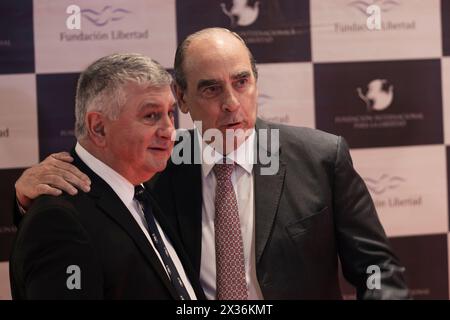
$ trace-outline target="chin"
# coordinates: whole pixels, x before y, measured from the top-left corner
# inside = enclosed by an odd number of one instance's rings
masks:
[[[163,171],[166,167],[167,165],[168,159],[164,161],[159,160],[155,161],[153,161],[151,167],[152,171],[156,173],[157,172]]]

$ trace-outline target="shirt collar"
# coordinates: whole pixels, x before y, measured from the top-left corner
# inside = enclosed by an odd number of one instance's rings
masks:
[[[236,163],[245,170],[248,174],[252,173],[254,158],[255,135],[255,131],[253,128],[251,133],[245,141],[235,150],[226,155],[226,158],[231,160]],[[201,165],[202,169],[202,173],[204,177],[208,176],[211,171],[216,163],[221,162],[224,156],[202,140],[202,137],[199,130],[195,129],[196,135],[199,141],[199,145],[202,146],[200,150],[202,158],[202,162]]]
[[[130,204],[133,200],[134,196],[134,186],[125,178],[113,169],[95,157],[90,153],[82,146],[77,142],[75,147],[75,151],[82,161],[101,178],[108,184],[119,197],[124,204],[126,205]]]

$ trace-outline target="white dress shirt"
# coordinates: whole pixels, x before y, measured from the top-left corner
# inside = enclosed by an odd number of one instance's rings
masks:
[[[255,241],[254,196],[253,161],[255,138],[255,130],[240,147],[226,156],[227,158],[232,160],[236,163],[231,178],[237,201],[244,249],[244,255],[246,279],[248,290],[248,298],[252,300],[258,300],[263,298],[259,285],[256,274]],[[223,161],[223,155],[217,152],[210,146],[202,142],[200,135],[196,129],[197,136],[203,149],[201,169],[202,169],[202,239],[200,280],[206,296],[209,299],[216,299],[216,267],[214,222],[215,214],[215,195],[217,180],[212,170],[215,164]]]
[[[147,224],[144,214],[137,200],[134,200],[134,186],[126,179],[110,167],[96,158],[78,143],[76,143],[75,151],[83,162],[109,185],[125,205],[128,209],[132,216],[136,221],[161,262],[163,269],[167,271],[164,267],[164,264],[159,253],[155,247],[148,233]],[[184,284],[191,299],[196,299],[195,293],[174,248],[155,218],[155,221],[162,238],[172,260]]]

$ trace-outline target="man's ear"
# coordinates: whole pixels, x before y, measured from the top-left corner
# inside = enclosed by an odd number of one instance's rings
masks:
[[[106,145],[105,122],[105,118],[102,113],[96,112],[88,112],[86,115],[86,125],[89,139],[96,145],[102,147]]]
[[[173,90],[174,90],[178,105],[181,111],[182,112],[186,114],[187,112],[188,114],[189,109],[185,100],[185,90],[182,89],[178,84],[174,83],[173,86]]]

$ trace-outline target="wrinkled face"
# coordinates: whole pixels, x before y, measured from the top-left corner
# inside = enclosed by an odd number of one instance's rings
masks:
[[[178,88],[177,95],[181,109],[184,113],[189,112],[193,121],[202,121],[203,134],[207,129],[214,128],[218,129],[224,134],[229,129],[252,129],[255,125],[257,109],[257,94],[256,80],[253,74],[248,51],[242,43],[232,35],[227,33],[215,33],[194,39],[186,50],[184,65],[183,64],[187,82],[187,89],[182,92]]]
[[[117,120],[106,120],[105,127],[107,150],[115,170],[132,182],[142,182],[147,180],[157,172],[161,171],[165,168],[173,148],[173,143],[171,136],[174,130],[174,116],[175,100],[169,85],[159,88],[144,86],[129,82],[125,87],[127,101]]]

